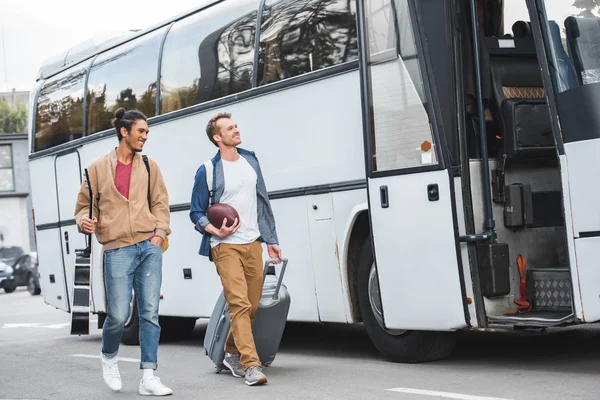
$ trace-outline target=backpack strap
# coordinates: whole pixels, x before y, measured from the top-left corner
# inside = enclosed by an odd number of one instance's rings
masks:
[[[209,192],[209,195],[210,203],[213,204],[213,171],[214,167],[212,161],[213,160],[209,160],[204,163],[204,164],[206,171],[206,181]]]
[[[151,206],[150,183],[150,168],[147,156],[144,154],[142,154],[142,158],[148,173],[148,186],[147,197],[148,205],[151,212],[152,207]]]

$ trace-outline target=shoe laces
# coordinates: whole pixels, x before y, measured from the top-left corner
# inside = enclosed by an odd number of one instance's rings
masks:
[[[145,383],[149,383],[156,382],[158,385],[163,386],[164,386],[161,381],[159,377],[155,376],[151,376],[151,377],[145,379],[144,382]]]
[[[249,369],[249,376],[257,375],[261,373],[262,373],[262,371],[260,367],[256,366],[251,366]]]
[[[112,364],[108,364],[106,367],[106,373],[109,377],[114,378],[120,378],[119,373],[118,367],[116,363]]]

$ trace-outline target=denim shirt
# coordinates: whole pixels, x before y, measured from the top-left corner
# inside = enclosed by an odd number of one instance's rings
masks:
[[[238,148],[238,153],[245,158],[255,171],[257,175],[257,207],[258,225],[260,234],[259,241],[269,244],[279,244],[276,232],[274,216],[270,204],[267,191],[258,160],[254,152]],[[210,223],[206,215],[206,212],[209,206],[209,192],[206,180],[206,168],[202,164],[196,172],[191,198],[190,219],[195,226],[195,229],[202,234],[202,238],[199,251],[200,255],[207,256],[212,260],[210,249],[210,242],[211,234],[205,231],[206,226]],[[213,183],[212,204],[219,202],[224,190],[225,184],[223,166],[219,151],[211,160],[213,165]]]

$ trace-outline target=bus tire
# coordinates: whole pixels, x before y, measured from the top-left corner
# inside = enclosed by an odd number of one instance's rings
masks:
[[[449,355],[455,345],[455,335],[447,332],[392,330],[385,329],[382,323],[378,322],[376,314],[382,315],[373,309],[381,306],[381,301],[379,297],[379,291],[370,237],[364,242],[361,252],[360,262],[357,277],[357,289],[358,301],[364,325],[373,344],[383,357],[392,362],[409,363],[416,363],[427,362],[441,359]],[[370,296],[377,295],[372,306]],[[376,285],[369,293],[370,284]]]
[[[129,317],[126,321],[121,338],[121,342],[125,345],[139,345],[139,316],[137,308],[137,304],[135,294],[133,291],[132,295],[132,299],[130,305],[130,313]]]

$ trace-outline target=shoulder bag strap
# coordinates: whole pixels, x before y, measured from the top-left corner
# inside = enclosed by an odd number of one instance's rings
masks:
[[[207,160],[204,164],[206,171],[206,182],[208,187],[209,195],[209,200],[212,205],[213,195],[213,168],[212,160]]]
[[[142,158],[148,173],[148,186],[147,197],[148,205],[151,212],[151,204],[150,185],[150,168],[147,156],[146,155],[142,155]]]

